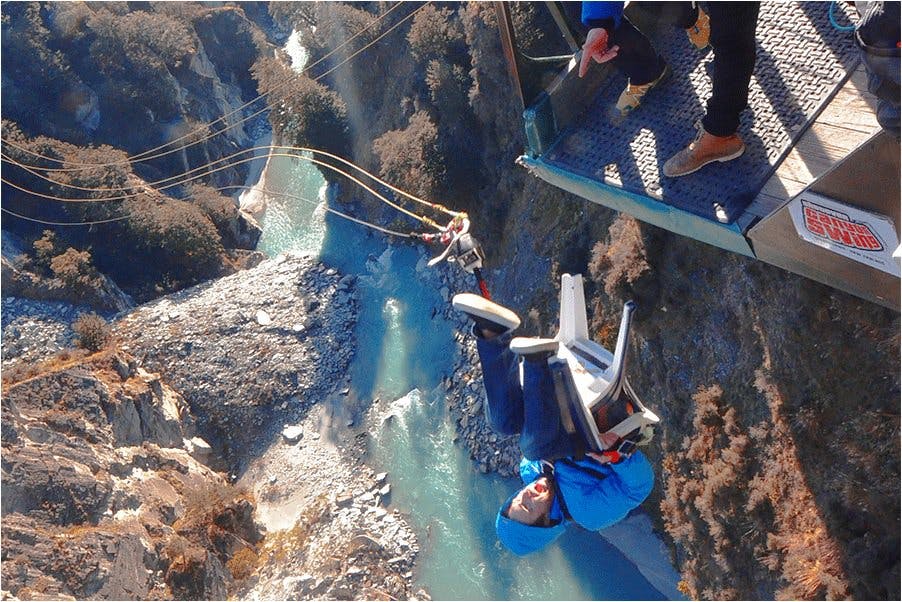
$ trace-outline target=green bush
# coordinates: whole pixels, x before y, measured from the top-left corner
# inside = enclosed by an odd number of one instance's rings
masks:
[[[50,268],[51,261],[59,252],[56,234],[53,230],[43,230],[42,237],[33,242],[33,247],[35,251],[35,265],[45,270]]]
[[[318,148],[343,156],[349,155],[350,143],[346,106],[337,93],[305,76],[297,74],[273,58],[264,58],[257,61],[251,71],[257,80],[260,93],[269,95],[269,103],[276,105],[270,113],[270,120],[275,130],[285,136],[291,144]]]
[[[316,27],[315,31],[311,28],[302,28],[302,43],[314,57],[319,57],[337,47],[355,35],[353,46],[335,56],[339,62],[355,50],[374,40],[380,33],[380,27],[372,27],[376,17],[366,11],[344,3],[336,2],[315,2],[313,6],[313,12],[310,16],[302,10],[294,13],[294,18],[303,21],[315,21]]]
[[[439,9],[431,5],[427,5],[414,16],[407,37],[411,51],[415,58],[422,63],[432,59],[442,59],[445,63],[449,57],[452,61],[459,56],[466,56],[465,51],[463,27],[460,22],[449,8]]]
[[[124,240],[150,264],[151,269],[178,280],[196,280],[212,276],[211,270],[220,264],[224,251],[218,231],[211,221],[200,208],[186,202],[173,200],[165,197],[143,194],[123,202],[123,210],[129,217],[125,221],[126,236]]]
[[[98,288],[103,282],[91,261],[91,254],[87,251],[79,251],[73,248],[68,248],[65,252],[53,258],[50,263],[50,268],[54,276],[60,280],[64,285],[77,291],[84,292]]]

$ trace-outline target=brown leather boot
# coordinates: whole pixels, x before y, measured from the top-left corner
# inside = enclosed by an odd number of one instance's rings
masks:
[[[668,177],[678,177],[687,175],[714,161],[723,162],[729,161],[737,158],[743,154],[745,146],[741,138],[736,134],[724,137],[708,134],[699,122],[697,136],[688,146],[666,161],[663,167],[663,174]]]

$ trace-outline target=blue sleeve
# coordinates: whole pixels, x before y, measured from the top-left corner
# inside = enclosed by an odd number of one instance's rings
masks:
[[[621,520],[632,510],[640,505],[650,493],[654,484],[654,473],[650,464],[641,452],[636,451],[631,457],[614,464],[607,464],[602,467],[607,474],[606,478],[589,483],[585,482],[566,497],[569,508],[576,522],[588,530],[598,530],[609,526]]]
[[[587,27],[591,28],[612,25],[612,29],[616,29],[620,24],[623,10],[624,2],[584,1],[582,4],[581,21]]]
[[[650,493],[654,484],[654,473],[650,464],[641,451],[637,450],[633,455],[617,463],[609,465],[612,471],[618,478],[619,482],[631,499],[638,500],[636,506],[643,501]]]

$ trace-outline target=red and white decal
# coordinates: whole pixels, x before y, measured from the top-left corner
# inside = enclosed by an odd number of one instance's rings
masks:
[[[805,191],[790,202],[789,209],[795,228],[802,239],[838,254],[900,277],[900,264],[891,254],[900,245],[893,222],[887,217],[859,209],[830,198],[809,191]]]
[[[868,251],[883,251],[885,247],[868,223],[854,221],[847,215],[802,199],[802,204],[805,228],[812,234],[843,246]]]

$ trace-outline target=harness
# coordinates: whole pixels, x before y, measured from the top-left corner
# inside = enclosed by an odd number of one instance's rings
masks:
[[[570,439],[573,453],[570,457],[580,460],[584,459],[587,449],[587,437],[584,431],[575,424],[573,416],[575,410],[572,406],[578,399],[572,380],[569,376],[567,362],[551,361],[549,365],[552,376],[556,401],[562,426]],[[631,456],[635,451],[637,447],[646,443],[648,439],[641,429],[637,429],[617,441],[617,446],[613,449],[598,451],[599,455],[608,457],[612,463],[618,462],[622,459]],[[583,470],[583,467],[573,464],[573,467]]]

